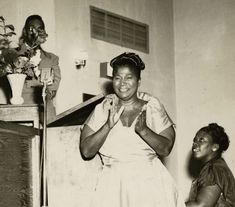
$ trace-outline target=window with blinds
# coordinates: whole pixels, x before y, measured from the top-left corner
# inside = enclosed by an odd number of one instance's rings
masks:
[[[148,29],[148,25],[136,21],[104,10],[92,6],[90,7],[91,29],[91,37],[94,38],[105,41],[125,47],[141,51],[147,53],[149,52],[149,45],[148,36],[149,34]]]

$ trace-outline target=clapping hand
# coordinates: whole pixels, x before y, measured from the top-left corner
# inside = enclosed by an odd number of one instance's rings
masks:
[[[135,130],[139,135],[140,133],[140,135],[144,133],[144,132],[147,128],[146,119],[146,110],[143,110],[139,116],[138,115],[137,121],[135,125]]]
[[[109,95],[111,96],[107,96],[103,106],[106,111],[107,109],[109,116],[108,114],[108,118],[107,122],[110,128],[113,128],[116,123],[117,123],[120,118],[121,115],[124,110],[124,106],[122,106],[118,111],[118,100],[117,96],[113,95]]]

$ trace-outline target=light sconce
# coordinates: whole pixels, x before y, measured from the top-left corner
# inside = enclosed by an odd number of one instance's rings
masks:
[[[75,58],[75,65],[77,69],[80,69],[85,67],[86,65],[86,63],[88,59],[88,53],[84,51],[81,52],[80,51],[77,55],[77,58]]]

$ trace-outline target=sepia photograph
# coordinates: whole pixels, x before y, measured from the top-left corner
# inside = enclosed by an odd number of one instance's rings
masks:
[[[235,0],[31,0],[0,0],[0,187],[0,207],[188,207],[235,207],[235,37]]]

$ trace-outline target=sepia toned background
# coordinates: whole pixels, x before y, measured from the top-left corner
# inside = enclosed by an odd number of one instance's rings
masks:
[[[235,1],[231,0],[132,0],[125,1],[121,0],[23,0],[19,1],[11,0],[0,0],[0,15],[4,16],[7,22],[15,25],[17,37],[13,38],[17,41],[26,18],[32,14],[40,14],[44,20],[49,37],[47,42],[43,46],[45,50],[53,52],[59,56],[62,75],[61,84],[56,98],[57,114],[62,112],[82,102],[82,93],[95,94],[102,93],[108,79],[100,77],[100,63],[109,61],[115,56],[126,51],[130,51],[138,53],[145,63],[146,67],[142,74],[142,81],[140,90],[148,92],[159,98],[164,105],[168,113],[176,125],[177,135],[175,145],[171,154],[166,161],[166,165],[177,182],[186,200],[188,194],[192,178],[189,172],[189,163],[192,140],[197,130],[211,122],[216,122],[224,127],[230,137],[231,143],[230,147],[224,156],[234,174],[235,172],[235,162],[234,158],[235,144],[234,138],[235,134],[234,124],[235,118],[235,57],[235,38]],[[92,38],[90,32],[90,6],[94,6],[131,19],[147,24],[149,28],[149,54],[116,45]],[[69,134],[75,132],[69,143],[70,134],[66,140],[57,139],[52,129],[51,155],[51,167],[59,169],[59,173],[51,175],[54,179],[61,183],[60,188],[56,188],[58,194],[52,192],[55,206],[64,206],[67,197],[70,201],[70,206],[76,205],[78,197],[71,197],[70,191],[77,192],[84,188],[78,188],[78,182],[83,182],[80,176],[85,175],[90,165],[85,164],[80,160],[78,148],[73,148],[73,153],[63,153],[63,159],[55,152],[68,152],[74,145],[79,143],[79,128],[72,128],[64,131]],[[84,68],[76,69],[75,61],[84,51],[88,56],[87,63]],[[0,89],[0,104],[7,103],[4,92]],[[93,163],[91,169],[88,174],[96,171],[96,169]],[[71,171],[63,167],[63,165],[71,167]],[[65,195],[61,202],[59,195]],[[64,179],[70,177],[70,181]],[[53,186],[49,189],[53,192]]]

